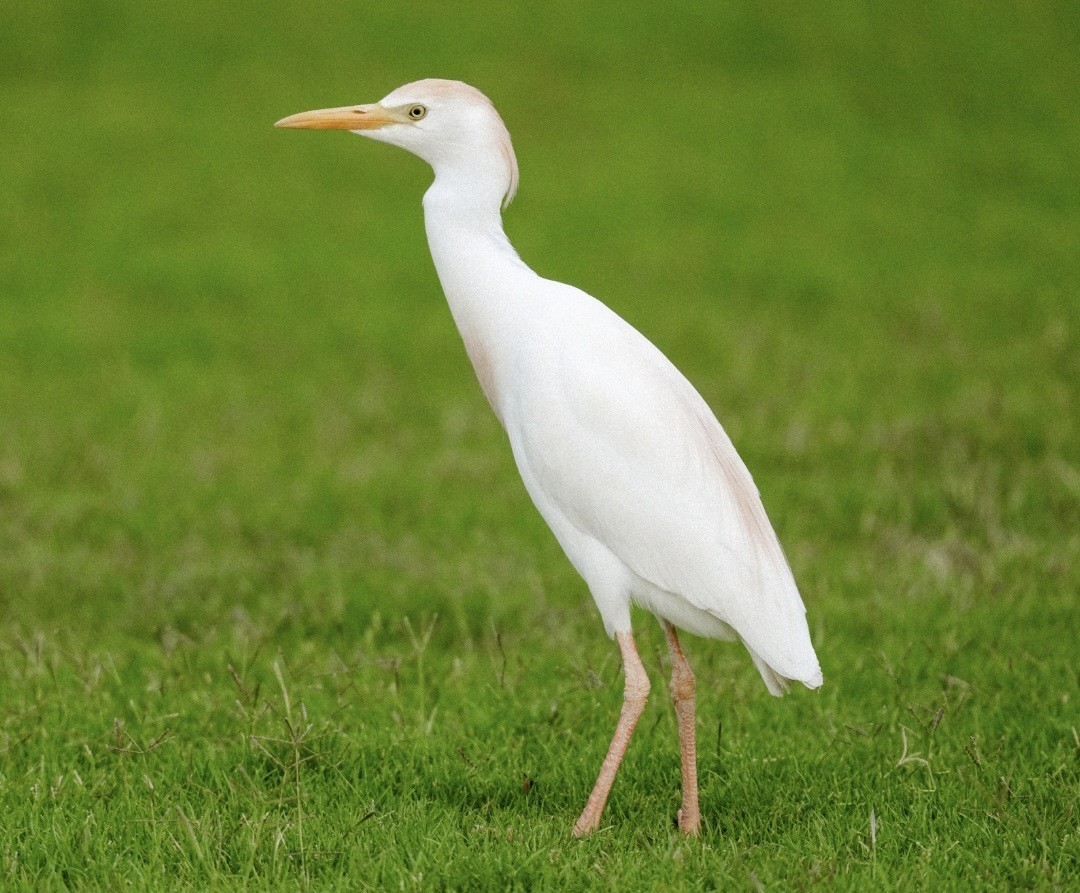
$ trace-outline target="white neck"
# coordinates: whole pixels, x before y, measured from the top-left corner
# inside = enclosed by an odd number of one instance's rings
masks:
[[[497,417],[505,426],[500,383],[509,358],[507,351],[521,316],[522,282],[536,276],[520,259],[504,233],[500,209],[501,196],[490,177],[476,176],[478,172],[459,169],[437,172],[436,180],[424,196],[425,225],[430,249],[437,272],[453,316],[482,389]]]

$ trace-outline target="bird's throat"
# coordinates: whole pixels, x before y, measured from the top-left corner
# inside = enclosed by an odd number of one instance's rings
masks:
[[[458,191],[441,189],[438,179],[424,198],[425,224],[432,257],[446,298],[483,392],[496,415],[505,428],[501,386],[514,341],[513,333],[521,327],[522,302],[528,278],[536,276],[520,259],[504,233],[498,205]]]

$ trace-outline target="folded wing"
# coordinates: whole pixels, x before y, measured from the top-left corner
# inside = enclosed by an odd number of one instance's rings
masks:
[[[799,680],[813,688],[821,683],[821,673],[806,624],[805,609],[781,547],[766,514],[753,479],[709,407],[683,375],[647,339],[600,303],[581,292],[551,310],[551,350],[543,351],[546,403],[554,424],[545,427],[558,436],[537,433],[526,446],[545,492],[580,530],[602,542],[639,577],[717,617],[740,634],[769,684],[763,661],[779,680]]]

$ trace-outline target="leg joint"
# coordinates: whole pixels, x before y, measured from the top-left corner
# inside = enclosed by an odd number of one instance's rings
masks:
[[[673,666],[670,684],[671,697],[676,702],[690,700],[695,697],[696,689],[696,682],[694,674],[686,662]]]
[[[647,675],[642,672],[626,679],[624,690],[624,702],[644,704],[647,700],[651,690],[651,684]]]

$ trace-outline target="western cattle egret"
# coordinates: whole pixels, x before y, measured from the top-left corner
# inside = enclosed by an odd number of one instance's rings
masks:
[[[491,102],[477,89],[457,81],[426,79],[400,87],[376,103],[303,112],[277,122],[277,127],[345,130],[406,149],[432,165],[436,179],[423,198],[426,231],[436,270],[481,388],[506,433],[525,488],[568,557],[588,585],[608,632],[620,646],[625,678],[623,706],[610,747],[592,792],[574,827],[575,837],[597,829],[619,765],[651,689],[631,631],[631,602],[656,615],[663,627],[672,662],[671,690],[679,730],[683,792],[678,824],[686,835],[700,832],[695,745],[695,679],[679,643],[676,627],[704,637],[743,641],[771,694],[782,695],[792,680],[817,689],[823,681],[797,587],[749,472],[701,395],[653,344],[602,303],[577,288],[540,277],[521,260],[504,233],[501,214],[518,188],[518,167],[508,131]]]

